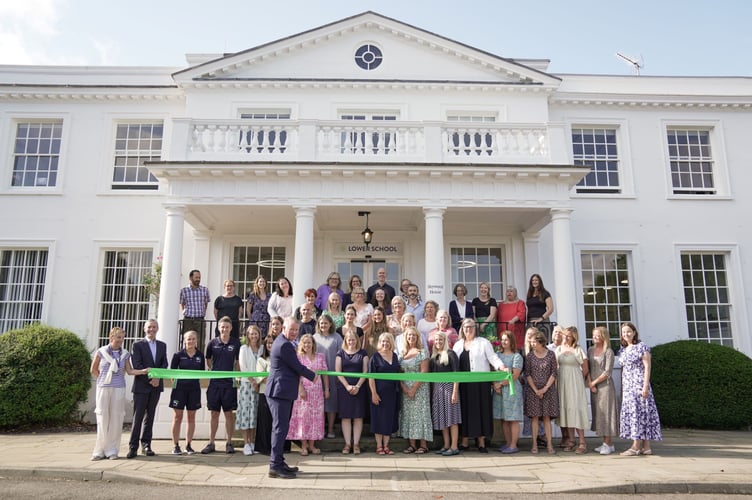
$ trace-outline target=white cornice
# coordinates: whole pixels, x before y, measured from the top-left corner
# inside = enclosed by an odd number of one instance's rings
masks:
[[[431,82],[409,81],[348,81],[282,80],[278,81],[270,80],[249,81],[245,80],[232,81],[228,80],[198,80],[180,83],[183,88],[204,89],[297,89],[301,90],[314,89],[342,89],[365,90],[407,90],[430,91],[463,91],[496,92],[544,93],[549,94],[555,91],[555,87],[532,84],[499,84],[492,82]]]
[[[155,101],[173,101],[185,99],[183,91],[174,87],[149,89],[145,88],[131,88],[118,87],[102,89],[92,88],[77,88],[50,86],[30,87],[0,86],[0,100],[54,100],[75,102],[80,101],[119,101],[132,100]]]
[[[569,165],[527,165],[501,164],[490,166],[467,164],[391,164],[327,163],[319,165],[305,162],[295,163],[241,162],[148,162],[149,170],[158,178],[171,181],[182,179],[193,180],[201,178],[219,180],[266,177],[311,179],[318,178],[326,179],[359,177],[371,179],[380,178],[398,182],[402,179],[429,178],[433,180],[443,178],[453,181],[475,181],[479,179],[495,180],[512,179],[519,181],[574,184],[589,171],[588,167]]]
[[[647,108],[683,108],[706,109],[742,110],[752,109],[752,96],[699,96],[643,95],[587,94],[557,94],[549,96],[549,104],[554,105],[564,105],[596,107]]]

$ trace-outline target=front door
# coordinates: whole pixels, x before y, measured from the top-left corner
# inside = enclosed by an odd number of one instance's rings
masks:
[[[387,281],[399,294],[400,274],[401,267],[400,262],[392,260],[376,259],[354,259],[350,260],[337,262],[337,270],[341,277],[343,290],[347,292],[347,285],[351,276],[354,274],[362,277],[363,286],[366,290],[377,281],[377,272],[379,268],[384,267],[387,272]]]

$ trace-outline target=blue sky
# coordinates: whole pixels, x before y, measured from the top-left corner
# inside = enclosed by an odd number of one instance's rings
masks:
[[[0,64],[107,65],[146,66],[185,66],[185,53],[236,52],[368,10],[371,10],[503,57],[551,59],[551,73],[633,74],[633,69],[614,54],[618,51],[644,61],[643,75],[752,76],[752,0],[633,0],[629,1],[553,0],[279,0],[275,1],[239,0],[0,0]]]

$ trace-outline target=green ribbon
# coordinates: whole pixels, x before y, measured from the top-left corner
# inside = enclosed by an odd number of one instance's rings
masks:
[[[461,371],[453,372],[403,373],[361,373],[326,371],[317,371],[317,375],[340,376],[350,378],[366,378],[384,380],[400,381],[458,383],[509,381],[510,394],[514,396],[514,386],[512,373],[503,371],[481,372],[465,372]],[[179,370],[155,368],[150,368],[148,374],[149,378],[156,378],[180,380],[201,379],[224,379],[229,378],[268,377],[268,372],[215,371],[185,370]]]

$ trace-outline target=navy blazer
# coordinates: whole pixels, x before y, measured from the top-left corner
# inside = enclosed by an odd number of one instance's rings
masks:
[[[449,305],[449,313],[451,320],[452,326],[459,334],[461,323],[464,318],[474,318],[474,311],[471,302],[466,300],[465,303],[465,315],[463,319],[463,317],[460,316],[458,306],[454,298]]]
[[[284,335],[280,334],[275,340],[272,347],[270,357],[269,373],[266,384],[266,396],[269,397],[288,400],[294,400],[298,398],[299,378],[302,376],[312,381],[315,377],[315,373],[303,365],[298,359],[295,348],[292,343]]]
[[[163,341],[156,340],[156,363],[153,357],[147,340],[144,338],[137,341],[133,344],[131,356],[131,361],[133,368],[138,370],[146,368],[168,368],[168,362],[166,352],[166,345]],[[164,388],[163,380],[159,378],[159,387],[153,387],[150,383],[149,375],[138,375],[134,377],[132,389],[132,393],[148,393],[154,390],[162,392]]]

